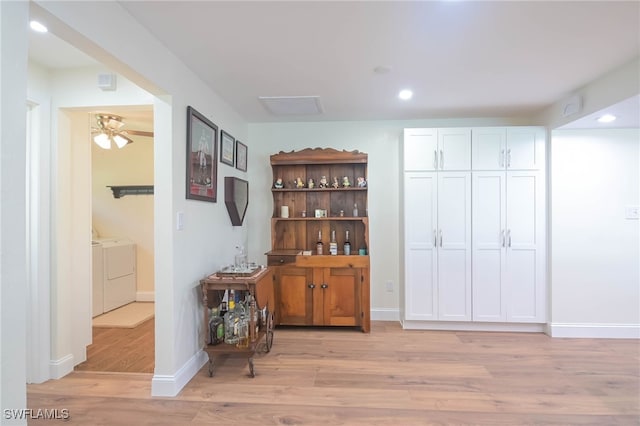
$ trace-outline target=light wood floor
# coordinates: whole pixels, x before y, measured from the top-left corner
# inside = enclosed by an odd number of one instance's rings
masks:
[[[446,424],[501,425],[544,424],[640,425],[640,361],[639,342],[635,340],[554,339],[541,334],[421,331],[403,331],[397,323],[373,322],[371,334],[339,329],[277,328],[271,353],[255,357],[256,378],[249,378],[246,360],[232,357],[220,361],[214,377],[209,378],[206,364],[175,398],[150,398],[152,374],[74,372],[62,379],[28,386],[28,408],[69,409],[70,423],[86,425],[198,425],[215,424],[238,425],[408,425]],[[34,420],[32,424],[47,424],[46,420]]]
[[[132,329],[124,328],[107,328],[93,327],[93,335],[92,344],[87,347],[87,361],[75,366],[76,371],[123,372],[153,373],[154,369],[155,349],[154,329],[155,319],[150,319]]]

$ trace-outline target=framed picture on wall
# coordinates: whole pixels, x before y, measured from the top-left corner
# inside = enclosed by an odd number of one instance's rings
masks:
[[[223,130],[221,132],[221,139],[220,146],[221,144],[220,160],[222,163],[227,164],[233,167],[234,166],[235,142],[235,138]]]
[[[247,153],[248,149],[246,145],[237,140],[236,141],[236,168],[242,171],[247,171]]]
[[[212,202],[217,202],[217,143],[218,127],[203,115],[190,106],[187,106],[187,145],[186,190],[186,198]]]

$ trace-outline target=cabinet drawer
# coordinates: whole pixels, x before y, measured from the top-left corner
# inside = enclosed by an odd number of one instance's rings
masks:
[[[269,255],[267,256],[268,262],[268,266],[275,266],[289,264],[294,264],[296,261],[296,255]]]

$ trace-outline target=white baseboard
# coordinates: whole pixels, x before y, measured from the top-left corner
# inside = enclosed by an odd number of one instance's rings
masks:
[[[406,320],[401,322],[404,329],[413,330],[438,330],[461,331],[479,331],[502,332],[525,332],[538,333],[545,332],[545,325],[536,323],[499,323],[477,322],[438,321],[422,321]]]
[[[59,379],[65,376],[73,371],[74,367],[74,358],[72,354],[69,354],[57,360],[50,360],[49,365],[49,371],[51,379]]]
[[[551,323],[548,327],[548,333],[551,337],[558,338],[600,338],[623,339],[640,339],[640,324],[604,324],[556,323]]]
[[[136,301],[141,302],[154,302],[155,300],[155,292],[137,292],[136,295]]]
[[[390,308],[373,308],[370,312],[370,319],[373,321],[400,321],[400,315],[398,309]]]
[[[175,375],[161,375],[155,374],[152,380],[152,385],[151,396],[158,397],[175,397],[182,389],[198,372],[209,360],[208,355],[204,351],[200,350],[181,368],[177,372]]]

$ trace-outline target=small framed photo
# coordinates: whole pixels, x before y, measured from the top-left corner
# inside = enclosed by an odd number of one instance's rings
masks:
[[[236,168],[242,171],[247,171],[247,157],[248,147],[244,144],[237,140],[236,141]]]
[[[220,162],[234,167],[235,141],[234,137],[223,130],[221,130],[221,139],[220,146],[221,144],[220,158]]]
[[[325,209],[315,209],[315,217],[318,218],[326,218],[327,216],[327,210]]]
[[[186,198],[212,202],[216,202],[217,196],[217,141],[218,127],[203,115],[190,106],[187,107],[187,145],[186,190]]]

